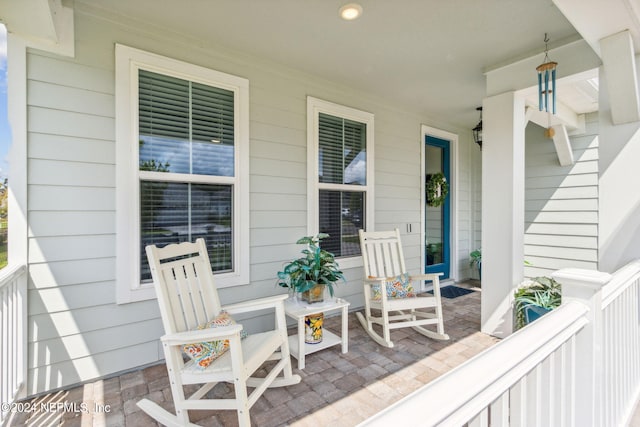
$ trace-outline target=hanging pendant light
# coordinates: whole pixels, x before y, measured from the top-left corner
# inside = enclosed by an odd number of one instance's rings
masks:
[[[556,114],[556,72],[557,62],[551,61],[548,56],[548,45],[549,39],[546,32],[545,35],[545,52],[544,63],[536,67],[538,75],[539,110],[549,113]],[[551,106],[550,103],[550,97],[551,99]]]
[[[481,150],[482,148],[482,125],[483,127],[482,120],[482,107],[477,107],[476,110],[480,112],[480,120],[476,126],[472,129],[473,133],[473,136],[475,143],[479,145]]]

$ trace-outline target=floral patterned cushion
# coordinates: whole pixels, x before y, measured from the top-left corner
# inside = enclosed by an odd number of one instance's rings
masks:
[[[204,342],[188,344],[183,346],[182,350],[187,356],[193,360],[197,367],[201,369],[205,369],[216,359],[224,354],[229,348],[229,339],[217,340],[209,342]],[[220,327],[231,325],[236,323],[229,313],[225,311],[221,311],[215,318],[204,324],[197,327],[198,330]],[[242,339],[246,338],[247,334],[244,330],[240,332]]]
[[[387,278],[386,287],[387,297],[393,299],[416,297],[417,296],[411,283],[408,274],[402,274],[398,276]],[[371,288],[373,296],[373,300],[380,300],[382,297],[379,284],[373,284]]]

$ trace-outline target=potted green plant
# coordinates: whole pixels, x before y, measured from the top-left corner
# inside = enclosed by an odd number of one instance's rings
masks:
[[[470,253],[470,262],[469,264],[471,268],[475,265],[478,271],[479,275],[479,279],[481,280],[481,268],[482,258],[481,249],[476,249]]]
[[[561,286],[555,279],[548,277],[537,277],[533,279],[525,281],[515,290],[514,295],[515,327],[516,330],[521,328],[527,324],[557,307],[560,306],[562,298],[561,290]]]
[[[330,236],[324,233],[320,233],[315,236],[304,236],[295,243],[307,245],[302,251],[303,256],[292,261],[284,266],[283,270],[278,272],[278,279],[277,284],[282,287],[290,288],[299,294],[302,300],[310,303],[323,302],[324,288],[327,287],[331,296],[335,295],[333,285],[339,280],[345,280],[334,255],[320,247],[320,241]]]

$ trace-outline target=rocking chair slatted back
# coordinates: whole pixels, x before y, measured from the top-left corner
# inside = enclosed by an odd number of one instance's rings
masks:
[[[216,410],[236,410],[239,427],[251,427],[250,410],[267,388],[293,385],[300,382],[300,376],[292,373],[284,305],[285,295],[278,295],[241,302],[221,307],[204,239],[200,238],[194,243],[171,244],[161,248],[151,245],[146,248],[166,334],[161,337],[173,399],[174,415],[149,399],[139,400],[138,406],[163,425],[174,426],[195,426],[190,422],[189,411]],[[262,325],[263,329],[241,340],[240,332],[243,328],[239,323],[196,331],[196,327],[213,319],[223,308],[231,315],[255,312],[257,317],[273,314],[274,320],[273,327]],[[215,359],[185,360],[183,356],[183,345],[198,342],[208,342],[225,340],[229,351]],[[207,393],[220,382],[232,383],[233,396]],[[193,389],[188,386],[197,384],[202,385]]]
[[[177,244],[168,245],[162,248],[151,246],[146,247],[147,255],[150,261],[151,271],[154,283],[162,285],[156,287],[162,318],[166,333],[173,333],[191,330],[215,317],[221,310],[220,302],[210,272],[211,268],[204,239],[199,239],[194,243],[182,243],[180,248]],[[185,256],[185,246],[192,246],[190,255]],[[153,260],[158,261],[159,271],[157,271]]]
[[[364,230],[359,230],[360,238],[363,243],[362,251],[363,261],[366,276],[382,278],[387,277],[394,277],[406,273],[403,252],[399,232],[397,229],[392,231],[370,232],[364,234]]]
[[[439,288],[439,273],[419,274],[396,279],[397,276],[408,273],[406,269],[399,230],[390,231],[366,232],[359,230],[364,269],[364,289],[365,313],[356,313],[357,318],[370,336],[378,343],[387,347],[393,347],[390,334],[391,329],[410,327],[428,337],[444,340],[450,339],[444,332],[443,316]],[[425,280],[431,281],[433,289],[433,296],[426,295],[416,296],[414,289],[420,289]],[[374,324],[382,328],[382,335],[374,328]],[[435,326],[435,330],[424,328],[427,326]]]

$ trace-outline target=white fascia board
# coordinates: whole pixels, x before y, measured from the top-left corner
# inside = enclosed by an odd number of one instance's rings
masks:
[[[8,32],[25,40],[26,46],[70,57],[74,57],[75,45],[74,17],[73,8],[62,4],[62,0],[0,0],[0,20],[6,25]]]
[[[544,52],[541,53],[509,64],[491,68],[485,71],[486,79],[487,97],[513,91],[525,90],[537,86],[536,67],[544,61]],[[557,72],[557,79],[599,68],[601,64],[601,60],[584,40],[576,40],[549,51],[549,58],[558,63]]]

